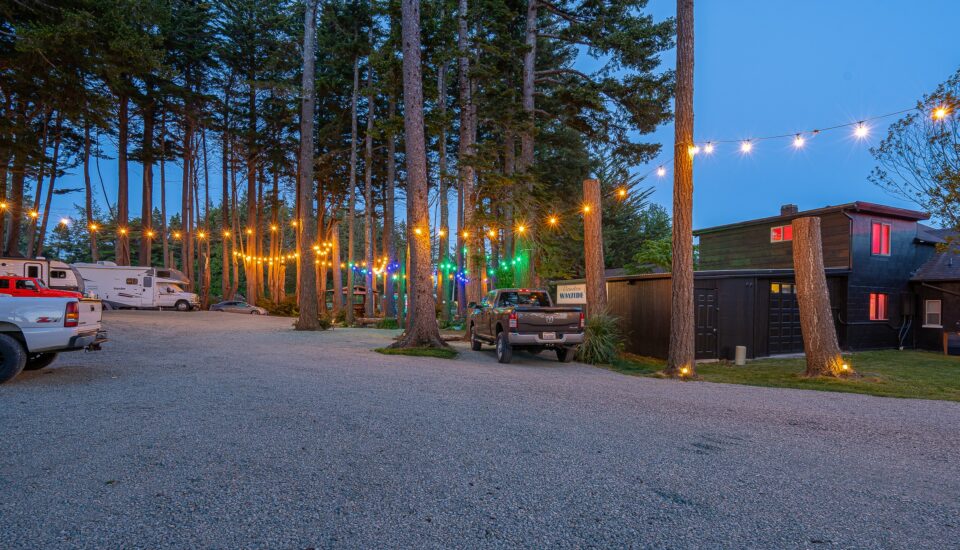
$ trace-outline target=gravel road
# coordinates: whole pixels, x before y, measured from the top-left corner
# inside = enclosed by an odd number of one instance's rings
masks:
[[[387,344],[395,331],[341,329],[320,333],[294,333],[289,319],[211,313],[107,312],[105,322],[113,340],[101,352],[65,354],[48,370],[24,374],[0,389],[0,548],[101,547],[309,548],[314,547],[495,547],[830,548],[957,548],[960,540],[960,404],[638,378],[519,353],[512,365],[497,364],[491,351],[464,351],[459,360],[383,356],[369,350]]]

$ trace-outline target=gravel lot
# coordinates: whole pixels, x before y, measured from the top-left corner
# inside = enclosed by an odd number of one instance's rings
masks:
[[[322,333],[295,333],[289,319],[211,313],[107,312],[105,322],[113,339],[102,352],[65,354],[48,370],[24,374],[0,388],[0,547],[206,547],[217,548],[585,546],[827,548],[956,548],[960,539],[960,404],[634,378],[595,368],[518,353],[512,365],[497,365],[491,351],[465,352],[458,361],[383,356],[368,350],[387,344],[395,332],[344,328]]]

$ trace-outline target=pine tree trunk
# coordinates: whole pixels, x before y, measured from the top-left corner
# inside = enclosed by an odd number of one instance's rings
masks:
[[[43,249],[52,201],[55,186],[57,178],[57,173],[59,161],[59,154],[62,137],[62,117],[58,111],[56,126],[56,134],[54,139],[53,154],[51,160],[51,164],[50,177],[45,200],[34,256],[39,256],[44,254]]]
[[[595,179],[588,179],[583,181],[583,192],[584,204],[590,206],[590,211],[584,214],[584,242],[587,306],[587,313],[592,316],[607,311],[607,296],[606,289],[602,228],[602,199],[599,181]]]
[[[374,229],[373,212],[374,208],[372,175],[374,118],[373,74],[372,67],[368,67],[366,83],[369,93],[367,100],[367,120],[365,136],[364,167],[364,229],[365,287],[366,295],[364,317],[371,318],[376,314],[374,309],[376,292],[374,274]],[[372,47],[373,39],[371,30],[367,37]]]
[[[308,245],[316,241],[315,228],[315,220],[312,206],[313,179],[315,92],[315,43],[317,0],[306,0],[304,21],[305,27],[303,53],[303,66],[301,104],[299,168],[299,200],[298,225],[302,226],[302,239]],[[300,293],[298,298],[299,316],[295,326],[297,330],[315,330],[319,327],[317,305],[316,266],[315,259],[320,257],[315,254],[301,254],[299,260]],[[312,252],[312,246],[305,247]]]
[[[129,200],[128,169],[127,161],[129,137],[129,103],[126,95],[121,94],[119,98],[118,129],[118,191],[116,224],[117,228],[116,249],[116,258],[118,265],[129,266],[131,262],[129,239]]]
[[[410,245],[411,272],[409,276],[411,290],[410,303],[412,316],[404,334],[393,346],[401,347],[431,346],[440,347],[447,346],[440,338],[431,281],[431,247],[428,196],[428,187],[424,128],[420,28],[420,9],[419,0],[402,0],[402,53],[405,142],[406,148],[408,241]]]
[[[161,109],[160,147],[159,171],[160,181],[160,203],[161,230],[163,266],[170,267],[171,263],[169,255],[170,255],[169,241],[166,210],[166,195],[165,174],[166,152],[165,146],[166,140],[166,109]]]
[[[153,238],[152,213],[153,174],[154,106],[152,102],[143,110],[143,133],[142,152],[143,160],[141,216],[141,230],[138,255],[138,264],[142,266],[152,266],[152,242]]]
[[[535,159],[535,91],[537,40],[538,30],[538,0],[528,0],[525,24],[525,47],[522,68],[521,103],[524,115],[524,122],[520,134],[521,147],[518,171],[527,177],[527,193],[533,194],[533,178],[532,171]],[[529,229],[522,235],[516,235],[515,255],[518,260],[517,264],[515,284],[522,287],[539,286],[536,272],[537,256],[535,248],[535,223],[527,223]],[[536,212],[524,211],[521,215],[521,219],[534,216]]]
[[[449,250],[449,181],[447,177],[447,154],[446,126],[445,122],[447,97],[446,68],[446,63],[442,63],[438,68],[438,100],[441,122],[438,139],[438,180],[440,219],[438,241],[438,264],[445,265],[450,263]],[[445,321],[449,321],[450,317],[449,289],[450,281],[447,276],[448,271],[444,269],[438,269],[438,289],[437,298],[440,303],[441,311],[441,318]]]
[[[36,256],[34,249],[37,226],[38,222],[37,218],[40,202],[42,195],[46,164],[46,157],[48,145],[50,116],[53,112],[48,110],[43,119],[43,127],[40,150],[40,162],[37,173],[37,183],[35,191],[35,195],[32,207],[28,213],[28,219],[31,221],[27,231],[27,240],[25,253],[26,257],[31,258]]]
[[[395,182],[396,176],[396,142],[392,129],[388,135],[386,162],[386,181],[383,228],[383,241],[384,253],[387,258],[388,265],[398,261],[394,237]],[[389,267],[385,273],[385,294],[384,309],[386,318],[396,317],[397,312],[395,295],[395,285]],[[389,99],[388,116],[391,121],[396,116],[396,101],[392,94]],[[400,271],[396,268],[394,274]]]
[[[503,207],[504,211],[505,227],[512,230],[504,231],[504,245],[501,251],[502,256],[505,260],[509,260],[513,259],[514,253],[514,238],[512,229],[514,226],[513,185],[506,188]],[[513,129],[508,127],[504,133],[504,161],[503,171],[505,177],[510,178],[514,176],[516,165],[516,150],[515,135]]]
[[[838,376],[852,372],[843,368],[844,363],[840,351],[832,312],[824,267],[820,223],[820,217],[805,217],[792,220],[793,242],[793,257],[797,295],[806,361],[806,376]]]
[[[257,152],[254,137],[257,133],[256,98],[256,89],[251,86],[248,97],[248,131],[249,135],[246,153],[247,175],[247,194],[246,249],[253,258],[245,264],[246,268],[246,297],[249,302],[255,304],[260,296],[258,285],[258,273],[262,269],[255,257],[259,257],[258,242],[259,227],[258,212],[257,171]]]
[[[357,145],[358,124],[357,109],[359,89],[359,58],[355,56],[353,71],[353,90],[351,98],[351,133],[348,210],[347,215],[348,244],[346,253],[347,263],[347,274],[346,319],[348,324],[352,325],[354,320],[354,299],[353,294],[355,266],[354,262],[355,242],[355,223],[357,171]]]
[[[334,220],[330,232],[332,244],[331,253],[332,257],[333,289],[332,307],[335,316],[340,312],[343,307],[343,281],[341,267],[340,232],[340,224],[338,220]]]
[[[83,168],[83,173],[85,189],[85,210],[87,233],[89,241],[91,254],[91,258],[94,263],[99,261],[99,250],[97,242],[97,235],[94,229],[93,196],[92,185],[89,166],[91,143],[90,130],[90,124],[87,113],[85,113],[84,120]]]
[[[230,184],[229,141],[225,130],[221,137],[221,166],[222,188],[221,211],[222,245],[221,250],[222,259],[221,272],[221,295],[224,301],[230,299],[229,289],[231,285],[230,280],[230,263],[232,256],[232,251],[229,246],[231,233]]]
[[[693,146],[693,73],[694,49],[693,0],[677,0],[678,23],[675,125],[672,252],[672,298],[670,340],[666,373],[672,376],[695,376],[695,331],[692,217],[693,183],[693,157],[689,149]]]
[[[477,276],[482,269],[483,252],[478,253],[483,236],[479,227],[474,227],[475,223],[476,204],[474,194],[475,170],[472,159],[468,158],[475,153],[476,132],[475,107],[473,103],[472,83],[470,73],[467,15],[468,5],[467,0],[459,0],[458,31],[459,70],[458,79],[460,106],[460,143],[458,155],[458,168],[461,192],[463,199],[463,230],[465,234],[463,245],[466,250],[465,259],[467,278],[465,297],[468,302],[478,302],[480,298],[480,280]]]

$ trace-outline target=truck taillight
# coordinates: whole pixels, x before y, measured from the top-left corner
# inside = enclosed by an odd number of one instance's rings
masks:
[[[77,327],[79,323],[79,302],[74,301],[67,303],[65,312],[64,323],[64,327]]]
[[[509,328],[512,329],[517,329],[518,327],[518,320],[517,313],[515,312],[511,312],[509,316]]]
[[[585,316],[583,312],[581,311],[579,315],[579,325],[582,330],[585,326]]]

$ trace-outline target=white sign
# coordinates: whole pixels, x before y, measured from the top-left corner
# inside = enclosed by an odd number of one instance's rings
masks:
[[[586,294],[586,284],[570,284],[566,285],[557,285],[557,305],[584,305],[587,303]]]

